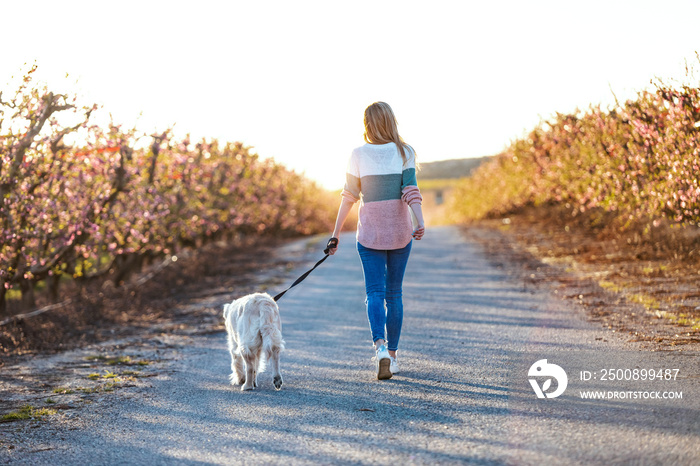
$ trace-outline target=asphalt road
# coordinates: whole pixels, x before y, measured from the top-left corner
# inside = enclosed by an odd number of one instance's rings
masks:
[[[415,243],[405,279],[404,294],[405,316],[399,356],[402,371],[388,382],[374,379],[371,344],[364,306],[363,277],[352,234],[341,237],[341,249],[280,303],[287,350],[282,357],[281,368],[285,383],[281,391],[274,390],[269,372],[261,375],[259,389],[247,393],[227,384],[230,364],[223,334],[196,337],[173,364],[174,371],[153,379],[153,388],[143,396],[85,407],[83,427],[61,433],[46,450],[14,458],[30,464],[403,464],[700,464],[700,358],[698,353],[656,352],[645,350],[587,321],[582,311],[555,297],[548,286],[528,287],[489,263],[479,246],[461,237],[456,228],[429,229],[424,240]],[[535,379],[541,388],[548,378],[527,376],[532,365],[543,358],[561,367],[569,377],[566,390],[559,397],[538,399],[528,379]],[[581,399],[581,391],[625,392],[624,399]],[[602,380],[613,369],[623,377],[645,370],[647,380]],[[682,400],[643,398],[669,392],[682,392]],[[658,369],[679,369],[674,381],[658,377]],[[289,273],[290,281],[309,266],[305,263]],[[581,380],[581,371],[590,371],[591,380]],[[559,385],[552,381],[549,394]]]

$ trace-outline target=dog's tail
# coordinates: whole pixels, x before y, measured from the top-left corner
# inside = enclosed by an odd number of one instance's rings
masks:
[[[277,305],[271,297],[264,301],[260,307],[260,333],[262,337],[263,349],[268,359],[272,355],[273,351],[283,351],[285,343],[282,337],[281,328],[281,322]]]

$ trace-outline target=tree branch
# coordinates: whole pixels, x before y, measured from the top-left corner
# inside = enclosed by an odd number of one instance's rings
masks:
[[[61,105],[57,105],[58,99],[66,96],[60,95],[55,95],[50,92],[43,98],[46,104],[43,110],[37,119],[31,122],[29,128],[24,136],[20,139],[18,144],[11,153],[12,162],[10,166],[10,170],[8,180],[16,179],[26,152],[32,144],[34,139],[41,131],[45,123],[52,114],[56,112],[65,110],[76,107],[69,104]],[[0,209],[5,205],[5,197],[8,193],[12,183],[9,181],[0,185]]]

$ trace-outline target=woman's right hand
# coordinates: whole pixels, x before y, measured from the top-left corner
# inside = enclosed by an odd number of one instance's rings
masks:
[[[415,240],[421,240],[425,232],[425,228],[424,225],[418,225],[416,229],[413,231],[412,235]]]
[[[324,251],[326,254],[333,255],[335,254],[338,248],[339,241],[337,237],[333,236],[328,242],[325,251]]]

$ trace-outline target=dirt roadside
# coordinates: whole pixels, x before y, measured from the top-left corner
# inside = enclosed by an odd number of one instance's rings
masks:
[[[671,251],[660,251],[646,244],[626,240],[635,233],[612,238],[607,234],[580,228],[573,222],[540,217],[534,210],[501,219],[485,220],[463,227],[464,233],[482,245],[491,262],[508,269],[530,286],[549,287],[554,295],[584,307],[591,321],[597,322],[612,333],[629,334],[629,341],[642,342],[644,347],[656,351],[687,351],[700,349],[700,260],[693,260],[693,250],[688,251],[691,259],[680,258]]]

